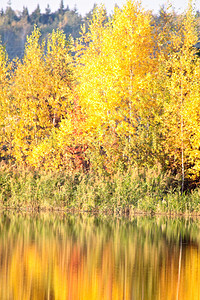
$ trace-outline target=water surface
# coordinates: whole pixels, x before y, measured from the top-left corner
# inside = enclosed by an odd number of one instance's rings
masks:
[[[200,221],[196,220],[138,217],[131,220],[125,219],[116,219],[108,217],[76,216],[52,214],[26,215],[4,213],[0,215],[0,300],[66,299],[79,300],[83,299],[92,300],[114,299],[155,300],[195,300],[200,299]]]

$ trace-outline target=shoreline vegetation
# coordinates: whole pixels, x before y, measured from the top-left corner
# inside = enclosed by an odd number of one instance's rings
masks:
[[[130,215],[136,213],[163,214],[176,214],[195,215],[200,213],[200,88],[200,51],[198,13],[194,11],[192,1],[188,1],[188,8],[184,13],[178,14],[172,9],[161,9],[157,18],[143,8],[139,2],[128,0],[122,8],[116,6],[113,15],[109,17],[103,5],[95,7],[89,22],[82,26],[78,39],[67,38],[65,33],[60,28],[53,30],[43,40],[41,28],[35,25],[31,35],[27,37],[23,56],[10,61],[4,45],[0,42],[0,207],[4,209],[31,210],[55,210],[86,211],[119,215]]]
[[[135,169],[125,173],[117,173],[113,175],[96,175],[91,172],[86,174],[82,173],[67,175],[61,172],[35,172],[25,169],[5,169],[0,171],[0,210],[11,210],[29,212],[40,212],[44,211],[53,212],[82,213],[86,212],[100,215],[104,214],[107,215],[132,217],[136,215],[154,215],[183,216],[200,216],[200,189],[197,188],[186,193],[181,194],[181,180],[176,180],[169,174],[164,175],[160,169],[155,168],[150,170],[140,170]]]

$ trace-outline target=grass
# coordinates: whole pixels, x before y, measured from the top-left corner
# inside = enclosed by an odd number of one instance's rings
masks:
[[[152,213],[171,214],[200,214],[200,189],[196,189],[189,192],[181,194],[179,180],[173,177],[169,174],[164,174],[158,169],[139,170],[135,169],[125,173],[119,173],[112,175],[98,175],[91,172],[87,174],[82,173],[69,175],[62,172],[34,172],[26,169],[0,168],[0,209],[7,209],[30,210],[62,210],[89,211],[102,213],[119,214]]]

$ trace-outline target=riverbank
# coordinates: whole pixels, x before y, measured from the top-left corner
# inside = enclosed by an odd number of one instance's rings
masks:
[[[34,211],[60,211],[92,212],[103,214],[123,214],[127,215],[142,214],[165,214],[172,215],[176,214],[195,215],[200,214],[200,189],[197,188],[193,190],[187,191],[181,194],[180,181],[169,174],[164,174],[157,169],[139,170],[135,169],[125,173],[118,173],[114,175],[96,174],[92,173],[83,174],[83,173],[68,175],[63,172],[35,172],[28,170],[20,169],[4,169],[0,171],[0,209]]]

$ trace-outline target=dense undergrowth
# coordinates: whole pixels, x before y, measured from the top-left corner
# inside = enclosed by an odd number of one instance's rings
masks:
[[[113,175],[103,174],[99,175],[92,172],[67,175],[65,172],[38,172],[22,169],[2,169],[0,171],[0,209],[7,209],[32,210],[56,210],[87,211],[108,214],[114,214],[119,215],[124,214],[131,215],[137,213],[161,213],[174,214],[178,213],[191,214],[198,214],[200,211],[200,190],[196,188],[187,193],[181,193],[180,182],[179,178],[175,178],[169,174],[164,174],[158,169],[139,170],[135,169],[125,172],[119,172]]]

